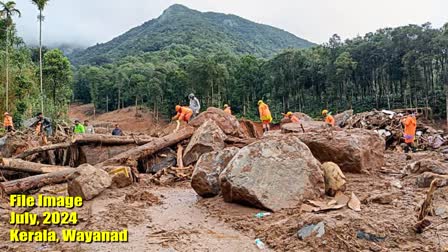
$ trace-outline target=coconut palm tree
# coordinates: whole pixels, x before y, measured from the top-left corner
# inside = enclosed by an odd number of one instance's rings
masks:
[[[16,4],[14,1],[9,1],[5,3],[5,2],[0,1],[0,16],[5,20],[6,40],[6,50],[5,48],[6,56],[6,100],[5,98],[6,106],[6,111],[10,110],[9,109],[9,61],[8,48],[10,43],[9,39],[10,35],[10,28],[12,27],[13,23],[12,17],[15,15],[18,15],[18,17],[21,17],[21,14],[19,10],[15,8]]]
[[[44,17],[42,13],[49,0],[31,0],[34,5],[36,5],[39,11],[38,19],[39,21],[39,53],[40,73],[40,78],[41,98],[41,112],[43,113],[44,108],[43,93],[43,83],[42,64],[42,22],[44,21]]]

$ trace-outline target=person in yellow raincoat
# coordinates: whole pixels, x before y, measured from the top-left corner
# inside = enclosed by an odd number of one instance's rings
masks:
[[[263,128],[263,132],[268,132],[270,129],[270,124],[272,121],[272,116],[268,105],[266,104],[261,100],[259,101],[258,102],[258,106],[261,122],[262,120]]]

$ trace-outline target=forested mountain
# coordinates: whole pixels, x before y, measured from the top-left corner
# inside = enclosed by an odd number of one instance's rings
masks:
[[[180,47],[197,54],[202,52],[213,53],[220,51],[238,54],[250,54],[260,57],[270,57],[282,49],[291,48],[307,48],[313,46],[314,44],[285,31],[269,26],[255,23],[234,15],[229,15],[209,12],[203,13],[177,4],[166,9],[160,17],[147,22],[106,43],[93,46],[84,51],[72,54],[70,58],[75,65],[109,63],[124,56],[135,55],[147,52],[153,52],[171,48]]]
[[[239,55],[227,51],[205,52],[198,53],[194,49],[178,46],[171,49],[125,57],[108,64],[96,65],[85,65],[77,68],[74,85],[75,99],[87,103],[93,102],[99,110],[114,109],[136,104],[149,106],[157,115],[167,118],[173,113],[175,104],[188,104],[187,95],[192,91],[201,99],[203,107],[213,106],[222,107],[224,103],[231,105],[235,114],[257,118],[257,101],[262,98],[269,104],[274,117],[279,119],[281,112],[292,111],[300,111],[317,116],[324,107],[334,112],[352,108],[357,112],[375,109],[387,109],[422,106],[432,106],[435,115],[444,116],[448,92],[448,24],[440,28],[435,28],[428,24],[381,29],[377,31],[343,41],[336,35],[332,36],[327,43],[307,49],[291,49],[285,50],[268,59],[249,55]]]

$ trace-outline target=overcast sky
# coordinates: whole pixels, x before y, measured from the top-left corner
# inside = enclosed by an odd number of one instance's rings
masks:
[[[202,11],[210,11],[234,14],[256,22],[266,24],[280,28],[313,42],[320,43],[326,42],[332,34],[337,33],[344,39],[367,33],[385,27],[393,27],[410,24],[422,24],[430,21],[434,27],[440,27],[448,21],[448,0],[274,0],[134,0],[50,0],[48,5],[44,12],[46,17],[44,25],[44,43],[48,45],[63,43],[77,44],[87,46],[105,42],[148,20],[158,17],[166,8],[175,3],[183,4],[190,8]],[[16,0],[17,7],[22,13],[22,18],[16,20],[19,33],[28,44],[36,44],[38,39],[38,32],[37,11],[30,0]]]

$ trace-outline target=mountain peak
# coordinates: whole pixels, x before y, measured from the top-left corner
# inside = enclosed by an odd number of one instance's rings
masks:
[[[179,4],[174,4],[165,10],[161,16],[132,29],[109,42],[91,47],[82,52],[70,55],[74,64],[88,64],[103,59],[115,60],[127,56],[160,51],[178,47],[188,48],[194,53],[226,51],[238,55],[250,54],[260,57],[269,57],[285,48],[304,48],[313,46],[314,44],[285,31],[266,25],[255,23],[237,16],[211,12],[200,12]]]

